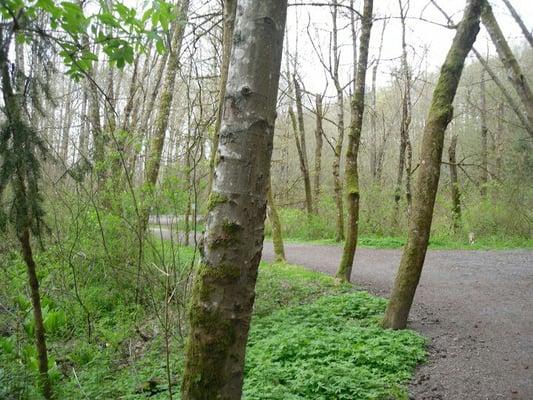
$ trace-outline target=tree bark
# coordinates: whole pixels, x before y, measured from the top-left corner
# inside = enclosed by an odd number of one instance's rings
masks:
[[[180,20],[175,20],[173,28],[171,46],[169,53],[166,73],[165,76],[160,101],[158,108],[152,140],[147,154],[144,189],[148,194],[152,193],[158,179],[162,154],[170,115],[170,111],[173,99],[176,78],[180,63],[181,48],[187,20],[188,16],[189,0],[182,0],[180,7],[179,16]],[[143,233],[146,229],[149,217],[149,208],[147,204],[142,204],[141,224],[140,228]]]
[[[267,193],[267,214],[271,224],[272,230],[272,236],[275,259],[276,262],[286,262],[285,256],[283,240],[281,222],[278,214],[276,205],[272,194],[272,190],[271,185]]]
[[[479,19],[484,0],[469,0],[450,49],[441,70],[437,84],[435,88],[422,139],[420,162],[413,198],[413,207],[409,225],[408,238],[383,322],[384,328],[401,329],[405,328],[416,289],[420,278],[429,240],[434,206],[439,181],[445,131],[453,115],[453,102],[463,69],[465,60],[472,47],[479,30]]]
[[[210,198],[201,262],[197,268],[190,306],[190,330],[187,343],[182,393],[182,400],[219,399],[236,400],[241,399],[245,351],[255,293],[255,286],[262,247],[270,166],[272,150],[278,88],[287,6],[287,0],[272,0],[266,1],[240,0],[237,12],[225,102],[213,186]]]
[[[457,164],[456,151],[458,136],[454,133],[452,136],[448,150],[448,157],[450,172],[451,197],[452,203],[452,213],[453,229],[456,234],[460,232],[461,226],[461,208],[460,191],[458,179],[458,171]]]
[[[295,98],[297,117],[299,137],[299,146],[301,166],[304,183],[306,206],[307,212],[309,216],[313,213],[313,203],[311,183],[308,158],[307,154],[306,137],[303,111],[302,98],[302,92],[298,81],[296,75],[293,76],[294,80]]]
[[[482,15],[482,21],[487,30],[496,49],[500,59],[506,70],[509,79],[517,94],[525,108],[529,126],[533,127],[533,93],[528,83],[527,78],[523,73],[496,20],[492,11],[490,4],[485,0]]]
[[[232,39],[234,30],[237,4],[237,0],[224,0],[224,21],[222,47],[222,60],[220,70],[218,105],[216,118],[212,140],[212,146],[210,158],[210,170],[208,184],[208,193],[211,192],[215,163],[216,149],[218,148],[218,144],[222,118],[222,112],[224,104],[226,92],[226,86],[228,77],[228,73],[232,44]]]
[[[484,73],[481,74],[480,90],[480,94],[481,104],[480,108],[481,136],[481,173],[480,192],[482,197],[486,197],[488,180],[488,136],[487,118],[486,95],[486,87],[484,79],[485,79]]]
[[[322,95],[318,94],[315,96],[316,112],[315,143],[314,172],[314,210],[315,214],[319,215],[319,201],[321,190],[320,184],[321,172],[322,157],[323,137],[324,133],[323,126],[323,114]]]
[[[518,118],[524,128],[533,139],[533,126],[524,114],[523,115],[522,109],[512,96],[493,70],[490,66],[487,60],[486,61],[474,47],[472,50],[478,60],[484,68],[505,98],[510,107]]]
[[[334,193],[335,202],[337,211],[336,230],[335,241],[340,242],[345,239],[343,188],[340,172],[342,154],[345,131],[344,116],[344,92],[340,83],[339,72],[340,56],[338,48],[338,30],[337,26],[338,4],[338,0],[333,0],[332,21],[333,26],[332,33],[332,55],[333,57],[332,76],[336,90],[337,102],[336,106],[337,114],[337,137],[334,149],[334,160],[332,166]]]
[[[509,0],[503,0],[510,12],[513,17],[519,26],[524,36],[528,42],[531,47],[533,48],[533,35],[532,35],[530,30],[527,28],[522,19],[518,13]]]
[[[371,31],[373,20],[372,14],[373,10],[373,0],[365,0],[363,8],[362,27],[360,40],[359,53],[356,81],[356,89],[351,102],[351,120],[347,146],[345,176],[345,187],[347,199],[348,213],[348,222],[344,246],[343,255],[336,276],[343,281],[350,281],[351,274],[357,242],[359,215],[359,202],[360,198],[359,189],[358,160],[358,155],[364,112],[364,104],[366,73],[368,61],[369,45]]]

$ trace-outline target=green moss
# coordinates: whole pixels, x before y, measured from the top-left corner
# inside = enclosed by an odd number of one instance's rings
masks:
[[[212,211],[217,205],[226,203],[229,199],[225,196],[221,194],[216,192],[212,192],[209,196],[209,198],[207,204],[207,209],[208,211]]]

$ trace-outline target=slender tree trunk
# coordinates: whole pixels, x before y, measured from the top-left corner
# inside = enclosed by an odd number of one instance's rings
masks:
[[[345,177],[345,188],[347,197],[348,215],[348,222],[342,259],[337,272],[337,277],[344,281],[350,281],[357,241],[359,216],[359,202],[360,198],[359,189],[358,160],[358,155],[364,112],[365,84],[368,60],[369,44],[371,31],[373,20],[372,14],[373,10],[373,0],[365,0],[363,8],[362,27],[360,39],[359,56],[356,80],[356,89],[351,104],[351,120],[347,147]]]
[[[495,155],[494,153],[495,161],[495,176],[499,178],[501,177],[502,167],[502,137],[504,136],[503,132],[504,112],[505,111],[503,102],[498,103],[498,118],[497,127],[494,136],[494,141]]]
[[[237,4],[237,0],[224,0],[224,21],[222,47],[222,60],[220,70],[219,91],[217,112],[213,135],[212,138],[212,147],[210,157],[210,169],[208,185],[208,193],[211,193],[214,169],[216,161],[216,150],[218,146],[219,137],[222,118],[222,114],[226,93],[226,87],[228,76],[228,71],[232,46],[232,41],[235,23]]]
[[[532,138],[533,136],[533,126],[524,114],[523,115],[522,109],[509,92],[506,87],[501,81],[496,74],[489,65],[488,61],[484,59],[478,51],[474,47],[472,50],[478,60],[484,68],[505,98],[510,107],[518,118],[524,128]]]
[[[21,84],[15,93],[10,74],[10,64],[7,53],[9,48],[9,43],[4,43],[4,29],[0,25],[0,69],[4,107],[4,112],[7,119],[3,124],[10,124],[6,127],[12,131],[6,136],[12,140],[3,139],[2,146],[2,155],[10,155],[12,165],[6,165],[5,160],[2,160],[2,173],[8,173],[15,197],[13,214],[15,218],[15,224],[23,258],[26,265],[35,325],[35,340],[40,386],[43,396],[48,400],[52,399],[52,389],[48,371],[48,359],[38,280],[30,242],[30,229],[32,222],[29,195],[38,195],[38,193],[27,193],[27,176],[34,173],[38,176],[38,171],[28,171],[29,166],[27,161],[34,157],[29,157],[35,146],[30,135],[36,133],[28,133],[29,128],[23,118],[22,82],[17,82],[16,76],[14,85]],[[27,128],[22,132],[16,128]],[[0,194],[4,188],[0,187]],[[32,190],[37,191],[36,186]],[[19,63],[18,67],[23,68]],[[12,154],[8,153],[9,149]]]
[[[527,78],[523,73],[496,20],[489,2],[485,1],[482,13],[482,21],[487,30],[496,49],[500,59],[506,69],[508,77],[522,103],[525,108],[528,121],[530,126],[533,126],[533,93],[529,85]]]
[[[450,144],[448,150],[448,157],[450,172],[450,176],[452,208],[452,213],[453,229],[456,234],[460,232],[461,226],[461,208],[460,191],[458,179],[458,170],[457,165],[456,150],[458,137],[456,133],[453,133],[451,139]]]
[[[299,153],[301,164],[301,168],[304,181],[305,199],[307,212],[309,216],[313,213],[313,204],[311,183],[307,153],[304,119],[302,101],[302,92],[298,81],[295,74],[294,77],[295,100],[296,106],[299,137]]]
[[[176,78],[180,63],[181,48],[187,19],[188,18],[189,0],[182,0],[180,7],[179,16],[180,20],[175,20],[173,28],[171,46],[159,105],[158,107],[154,130],[150,147],[147,153],[144,190],[151,194],[157,182],[160,169],[161,157],[164,145],[170,114],[175,88]],[[141,223],[140,228],[143,233],[146,229],[149,217],[149,208],[147,204],[143,204],[142,207]]]
[[[481,131],[481,174],[480,191],[482,197],[486,197],[488,180],[488,135],[487,118],[486,97],[486,93],[485,76],[483,72],[481,75],[480,92],[481,104],[480,109]]]
[[[338,48],[338,30],[337,25],[338,5],[338,1],[334,0],[333,4],[332,19],[333,26],[332,33],[332,42],[333,68],[332,77],[335,85],[337,98],[336,106],[337,116],[337,137],[334,149],[334,160],[332,166],[334,193],[335,202],[337,211],[336,228],[335,241],[340,242],[345,239],[344,214],[343,187],[340,174],[341,162],[345,130],[344,119],[344,93],[340,83],[339,72],[340,56]]]
[[[378,148],[377,138],[378,134],[377,129],[377,92],[376,88],[377,74],[380,64],[383,45],[385,28],[388,20],[384,19],[383,22],[380,40],[380,44],[378,50],[378,55],[372,68],[372,77],[371,100],[370,127],[371,132],[370,147],[370,165],[371,175],[374,180],[378,182],[377,178]]]
[[[281,222],[278,214],[277,209],[272,192],[271,186],[270,186],[267,193],[267,214],[271,224],[272,228],[272,237],[275,256],[275,262],[285,262],[285,256],[283,240]]]
[[[532,35],[530,30],[527,28],[522,19],[509,0],[503,0],[510,12],[513,17],[519,26],[524,36],[527,40],[530,46],[533,48],[533,35]]]
[[[88,157],[88,118],[87,114],[88,96],[86,87],[86,83],[82,83],[82,103],[80,117],[80,126],[79,141],[78,145],[79,161]]]
[[[323,138],[324,133],[323,126],[323,116],[322,95],[317,94],[315,98],[316,104],[316,116],[315,139],[316,144],[315,145],[314,170],[314,196],[315,214],[319,215],[319,202],[321,191],[320,185],[321,171],[322,156]]]
[[[69,141],[69,137],[72,120],[71,104],[72,102],[72,82],[70,79],[67,88],[66,100],[65,107],[65,117],[62,122],[62,128],[61,145],[60,154],[63,161],[66,164],[68,160]]]
[[[241,398],[246,344],[255,294],[255,284],[261,256],[274,129],[277,97],[287,5],[286,0],[273,0],[267,1],[241,0],[238,7],[222,126],[218,150],[219,157],[216,166],[201,260],[196,273],[190,308],[190,329],[186,351],[182,396],[183,400],[218,399],[237,400]]]
[[[402,330],[406,326],[409,313],[422,270],[430,234],[434,205],[439,181],[445,130],[453,116],[453,102],[463,69],[465,60],[472,47],[479,30],[479,19],[484,0],[468,0],[462,21],[458,26],[456,34],[441,70],[438,82],[435,88],[422,139],[420,162],[413,198],[413,207],[409,225],[408,238],[403,254],[390,299],[383,321],[383,327]]]

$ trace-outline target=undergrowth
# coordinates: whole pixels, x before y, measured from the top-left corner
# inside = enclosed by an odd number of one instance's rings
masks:
[[[353,286],[338,283],[331,277],[286,264],[261,264],[257,287],[257,293],[247,355],[244,399],[364,399],[407,398],[404,384],[411,376],[414,366],[424,358],[424,340],[410,331],[396,332],[381,329],[377,322],[385,306],[385,300],[355,290]],[[83,306],[76,300],[68,267],[61,263],[55,249],[39,254],[38,258],[50,358],[50,373],[57,399],[168,399],[164,337],[159,319],[150,302],[135,304],[133,293],[127,294],[104,261],[91,260],[90,280],[78,283]],[[24,266],[15,252],[0,261],[2,278],[0,285],[0,398],[8,400],[16,399],[37,400],[42,398],[35,386],[37,370],[33,338],[31,311],[27,298]],[[170,381],[174,398],[178,398],[183,365],[183,331],[176,328],[171,333],[169,353]],[[186,266],[193,256],[191,248],[179,247],[180,264]],[[155,282],[147,289],[154,301],[161,298],[159,283]],[[172,253],[168,244],[164,247],[168,258]],[[90,338],[86,313],[90,313]]]

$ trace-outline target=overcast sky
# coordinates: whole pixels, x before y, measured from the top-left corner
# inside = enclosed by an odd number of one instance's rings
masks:
[[[298,39],[298,55],[300,66],[300,71],[307,89],[313,92],[322,92],[326,83],[322,70],[308,37],[308,24],[313,33],[320,33],[315,38],[326,51],[328,46],[331,27],[331,18],[328,7],[290,6],[287,23],[289,43],[292,54]],[[438,70],[446,55],[454,35],[455,31],[430,23],[421,21],[419,17],[442,24],[446,23],[445,17],[427,0],[411,0],[408,16],[407,42],[411,46],[409,57],[411,63],[433,71]],[[391,17],[386,25],[378,85],[386,85],[390,79],[388,73],[398,62],[401,51],[401,27],[399,17],[398,0],[374,0],[374,14],[378,19],[374,24],[371,37],[370,62],[377,56],[384,15]],[[502,0],[490,0],[495,14],[502,29],[512,46],[524,42],[523,35]],[[351,56],[349,26],[341,35],[340,41],[344,45],[342,52],[343,75],[346,81],[350,80]],[[533,29],[533,0],[510,0],[519,13],[527,26]],[[466,0],[439,0],[438,4],[457,22],[461,19]],[[487,53],[496,54],[483,27],[474,46],[483,54]],[[362,0],[355,0],[356,5],[361,9]],[[290,0],[293,4],[307,1],[301,0]],[[426,50],[427,56],[422,64],[422,56]],[[348,21],[343,19],[344,24],[338,24],[344,27]],[[312,1],[327,3],[326,0]],[[334,89],[331,86],[329,93]]]

